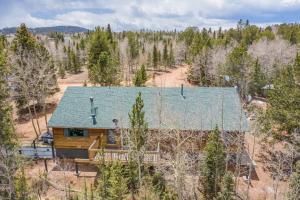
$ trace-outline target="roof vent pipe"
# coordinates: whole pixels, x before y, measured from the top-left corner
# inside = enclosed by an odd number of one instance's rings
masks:
[[[94,116],[96,115],[94,107],[94,98],[92,97],[90,97],[91,111],[91,115]]]

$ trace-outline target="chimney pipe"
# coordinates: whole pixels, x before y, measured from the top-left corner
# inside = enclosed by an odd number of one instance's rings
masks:
[[[91,115],[94,116],[95,116],[94,102],[94,98],[92,97],[90,97],[91,109]]]

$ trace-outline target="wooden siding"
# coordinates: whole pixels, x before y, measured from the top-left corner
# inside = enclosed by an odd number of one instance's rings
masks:
[[[121,148],[121,143],[120,134],[116,134],[116,144],[107,144],[107,130],[105,129],[88,129],[88,137],[65,137],[64,134],[64,129],[62,128],[53,128],[54,146],[56,148],[73,148],[84,149],[88,149],[95,139],[99,138],[99,144],[97,144],[98,148],[102,145],[106,148],[110,148],[117,149]]]

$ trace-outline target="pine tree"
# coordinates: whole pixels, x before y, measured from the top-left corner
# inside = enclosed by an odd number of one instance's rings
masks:
[[[147,68],[151,68],[152,66],[152,57],[150,52],[148,52],[147,57],[147,63],[146,64]]]
[[[169,55],[168,64],[169,67],[173,67],[175,64],[175,59],[173,50],[173,46],[171,42],[170,49],[169,53],[170,51]]]
[[[148,124],[145,120],[145,112],[143,111],[144,105],[141,94],[141,92],[139,92],[136,98],[135,104],[133,105],[131,113],[129,113],[130,124],[129,135],[130,147],[131,151],[130,155],[137,164],[138,166],[139,183],[141,184],[144,155],[146,149],[148,138]]]
[[[68,68],[71,73],[75,74],[79,73],[81,69],[79,56],[77,52],[76,54],[72,49],[68,48]]]
[[[289,40],[292,45],[297,44],[297,38],[295,30],[292,30],[291,32],[290,39]]]
[[[166,181],[163,176],[163,174],[159,173],[155,173],[152,178],[152,183],[155,193],[158,194],[159,198],[162,199],[163,199],[164,196],[166,192]]]
[[[134,159],[132,155],[130,155],[129,158],[128,164],[124,171],[124,176],[125,176],[127,181],[128,191],[129,191],[131,195],[131,199],[134,200],[135,200],[135,196],[138,191],[139,187],[139,172],[137,163]]]
[[[247,49],[245,45],[241,44],[233,49],[227,58],[226,68],[226,72],[225,73],[239,80],[243,77],[245,76],[245,72],[250,62],[250,57],[248,53],[247,54]]]
[[[114,50],[115,41],[111,45],[108,39],[107,32],[97,27],[90,37],[90,43],[88,53],[88,63],[89,77],[90,81],[94,84],[109,85],[115,85],[119,84],[119,61],[116,53]]]
[[[133,81],[135,86],[139,87],[143,86],[143,81],[142,80],[141,73],[139,72],[141,72],[139,69],[136,73]]]
[[[144,84],[147,80],[147,73],[144,65],[143,63],[140,69],[141,78],[143,81]]]
[[[105,51],[100,53],[99,59],[97,63],[90,67],[89,75],[90,79],[93,84],[100,84],[106,86],[113,85],[117,85],[119,82],[118,73],[118,69],[119,71],[118,65],[115,59],[111,57],[111,55]]]
[[[254,68],[253,72],[251,76],[250,87],[249,85],[250,89],[249,90],[250,94],[254,95],[257,94],[261,96],[262,94],[262,89],[265,85],[266,83],[266,79],[262,71],[261,72],[261,67],[258,59],[257,58],[254,64]]]
[[[6,62],[5,39],[4,37],[1,37],[0,44],[0,150],[0,182],[5,190],[0,190],[0,199],[16,199],[15,177],[15,173],[19,165],[18,161],[17,156],[18,155],[16,146],[17,146],[16,136],[14,130],[12,114],[12,109],[9,98],[9,87],[7,83],[7,79],[9,76],[9,70]]]
[[[28,189],[27,177],[26,179],[24,168],[21,168],[21,171],[19,175],[17,176],[16,185],[17,199],[20,200],[28,200],[32,199],[30,197],[30,193]]]
[[[18,106],[19,111],[25,107],[28,110],[37,138],[41,132],[38,119],[37,121],[36,105],[42,104],[44,112],[45,122],[47,125],[47,116],[45,110],[45,99],[49,96],[54,94],[57,90],[57,86],[56,69],[49,53],[47,49],[39,43],[36,40],[29,32],[26,27],[21,25],[17,32],[16,36],[13,41],[13,47],[12,45],[13,55],[11,60],[11,77],[13,80],[13,87],[15,90],[16,99]],[[37,130],[32,119],[35,118],[37,126]],[[32,105],[33,109],[33,115],[29,105]],[[19,104],[21,100],[23,104]]]
[[[128,32],[127,36],[128,40],[129,49],[130,59],[134,60],[135,59],[139,56],[139,46],[138,39],[134,33],[132,32]]]
[[[300,56],[298,52],[296,55],[296,56],[293,67],[294,69],[295,77],[297,82],[300,82]]]
[[[163,61],[165,66],[167,66],[169,62],[167,61],[169,61],[168,50],[168,49],[166,41],[164,45],[163,56]]]
[[[296,83],[293,75],[293,71],[291,66],[287,66],[280,70],[274,81],[274,88],[268,92],[268,102],[269,106],[264,115],[262,115],[260,119],[261,129],[262,132],[272,135],[274,139],[280,140],[284,140],[288,142],[291,142],[289,137],[285,135],[292,135],[299,126],[300,116],[300,106],[297,99],[300,99],[300,86]],[[276,125],[276,129],[272,128]],[[287,134],[282,134],[284,132]]]
[[[146,70],[144,65],[142,65],[140,69],[136,72],[134,79],[134,85],[139,87],[144,86],[146,81],[147,81],[147,77]]]
[[[237,198],[235,198],[234,187],[234,182],[233,177],[231,173],[227,172],[223,177],[222,180],[220,192],[219,192],[217,197],[216,200],[233,200]]]
[[[22,60],[26,59],[23,57],[26,57],[25,53],[28,52],[32,51],[35,49],[36,43],[35,45],[35,40],[31,33],[28,30],[25,24],[21,24],[19,28],[17,29],[14,40],[13,39],[12,48],[13,52],[20,57],[19,62],[25,62]],[[22,87],[20,84],[22,83],[19,83],[14,86],[15,88],[16,93],[18,93],[18,98],[16,98],[16,105],[19,110],[20,110],[28,103],[24,94],[22,94]]]
[[[6,59],[6,53],[4,49],[4,42],[1,42],[0,45],[0,149],[4,147],[9,149],[9,148],[14,146],[15,142],[14,141],[14,137],[13,122],[11,117],[12,111],[8,98],[9,98],[9,88],[7,84],[7,79],[9,75],[9,70],[7,66]]]
[[[116,162],[111,165],[110,170],[109,185],[108,191],[109,199],[114,200],[119,200],[124,199],[124,196],[127,192],[127,183],[124,177],[123,173],[122,166],[120,163]]]
[[[60,63],[59,62],[59,66],[58,73],[61,79],[64,79],[66,74],[64,66]]]
[[[110,25],[109,23],[107,26],[106,33],[107,31],[107,37],[108,39],[112,44],[113,40],[113,36]]]
[[[212,131],[209,135],[207,143],[204,149],[204,154],[205,156],[202,163],[200,167],[200,175],[201,191],[205,198],[206,199],[212,199],[216,197],[218,192],[220,191],[220,184],[223,176],[225,172],[225,163],[226,155],[224,146],[220,138],[220,133],[217,127],[216,128],[213,132]]]
[[[109,44],[106,32],[101,29],[102,28],[97,27],[93,33],[91,33],[89,44],[88,55],[88,69],[90,70],[93,66],[97,64],[101,53],[103,52],[107,52],[109,55],[110,51]],[[90,77],[90,73],[89,71],[89,75]]]
[[[158,53],[156,45],[154,44],[153,50],[153,54],[152,56],[153,62],[152,60],[153,64],[154,69],[156,69],[158,65]]]
[[[287,194],[287,199],[290,200],[299,200],[300,194],[300,162],[299,160],[296,164],[296,168],[295,172],[292,173],[289,180],[289,190]]]
[[[103,148],[99,153],[100,153],[100,158],[98,166],[99,177],[97,180],[98,185],[97,186],[97,196],[102,200],[106,200],[108,197],[109,180],[110,174],[110,164],[106,162],[105,163],[104,150]]]

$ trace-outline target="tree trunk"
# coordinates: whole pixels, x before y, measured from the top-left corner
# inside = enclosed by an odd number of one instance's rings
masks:
[[[142,180],[141,173],[141,160],[139,157],[138,162],[138,168],[139,172],[138,170],[139,176],[139,183],[140,189],[142,184],[141,182],[142,182],[141,178]]]
[[[35,126],[33,117],[30,107],[29,101],[27,101],[27,105],[29,114],[31,119],[32,125],[34,129],[35,133],[37,137],[36,136],[37,140],[39,136]]]
[[[47,130],[47,133],[49,133],[48,121],[47,117],[46,108],[46,101],[44,98],[43,103],[43,110],[45,122]]]
[[[36,121],[38,127],[39,135],[41,135],[41,131],[39,123],[37,114],[36,109],[35,103],[34,102],[33,107]]]

